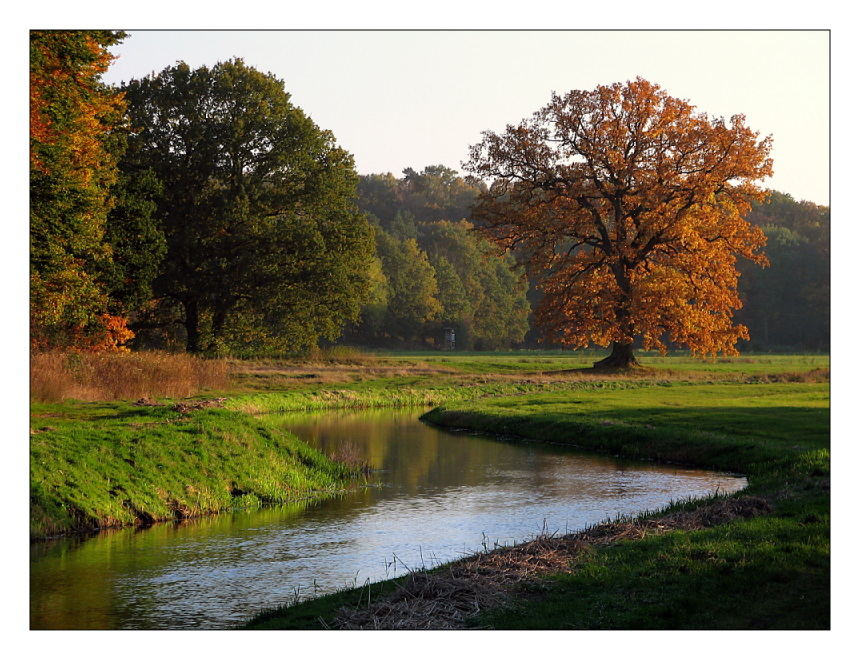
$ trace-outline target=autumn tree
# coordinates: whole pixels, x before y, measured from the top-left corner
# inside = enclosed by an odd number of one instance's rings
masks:
[[[765,196],[755,182],[771,174],[770,137],[762,139],[745,125],[744,115],[714,119],[644,79],[552,96],[550,103],[517,125],[509,125],[503,133],[484,132],[482,141],[471,148],[467,170],[492,181],[489,191],[482,194],[472,216],[486,234],[504,248],[515,251],[539,282],[545,294],[535,315],[547,339],[575,347],[612,344],[612,353],[595,367],[625,368],[635,364],[633,343],[640,340],[643,348],[665,350],[668,341],[689,347],[695,354],[736,354],[735,342],[748,336],[747,328],[732,321],[733,311],[739,308],[737,257],[743,257],[763,265],[764,233],[744,220],[752,202]]]
[[[281,80],[234,60],[194,69],[182,62],[124,86],[131,126],[123,172],[129,176],[152,171],[161,185],[155,213],[168,246],[162,267],[153,284],[154,295],[180,309],[188,351],[217,351],[228,345],[300,350],[315,345],[319,338],[336,339],[346,321],[357,318],[370,283],[368,274],[373,252],[373,231],[354,205],[357,180],[352,156],[337,145],[331,132],[319,128],[302,110],[292,104]]]
[[[118,347],[132,336],[122,317],[111,313],[114,306],[103,274],[112,267],[112,249],[105,235],[107,218],[114,205],[113,191],[117,181],[115,133],[122,122],[124,106],[121,96],[100,80],[113,58],[107,49],[125,36],[117,31],[32,31],[30,35],[30,244],[31,248],[30,303],[31,336],[34,347],[100,349]]]

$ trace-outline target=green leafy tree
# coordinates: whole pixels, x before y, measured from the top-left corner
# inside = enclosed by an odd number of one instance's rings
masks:
[[[391,290],[380,259],[377,257],[373,257],[368,271],[370,282],[369,294],[361,312],[359,327],[363,327],[365,335],[372,338],[380,335],[383,330],[391,294]]]
[[[397,214],[404,214],[401,219],[409,219],[414,225],[443,219],[458,220],[469,217],[472,207],[478,196],[486,187],[481,181],[472,177],[460,177],[455,170],[439,165],[431,165],[419,172],[407,167],[403,172],[403,177],[399,179],[390,173],[365,175],[361,177],[358,188],[360,208],[375,217],[386,231],[400,233],[391,227]]]
[[[361,175],[357,188],[358,194],[358,204],[361,209],[378,220],[380,224],[390,221],[401,207],[399,190],[401,183],[391,172],[386,174],[379,174]]]
[[[474,306],[459,274],[449,260],[440,253],[430,259],[435,272],[439,290],[439,299],[442,306],[441,319],[443,325],[462,325],[470,321],[474,311]]]
[[[414,216],[408,211],[398,210],[391,221],[384,229],[399,239],[417,239],[418,235],[418,227]]]
[[[439,297],[445,311],[445,323],[458,329],[458,345],[468,348],[497,349],[521,342],[527,332],[530,307],[526,296],[527,286],[511,255],[501,256],[489,243],[474,232],[471,223],[464,221],[454,222],[440,221],[423,225],[420,244],[427,252],[437,271],[440,287]],[[449,266],[456,273],[458,286],[447,273]]]
[[[126,161],[129,176],[151,169],[163,186],[156,212],[168,248],[160,273],[153,285],[155,295],[180,305],[188,351],[218,351],[229,345],[262,345],[284,349],[302,349],[315,345],[319,338],[336,339],[345,322],[357,318],[369,286],[368,267],[373,254],[372,229],[353,204],[357,180],[351,155],[336,145],[333,134],[317,127],[311,119],[291,103],[282,81],[245,65],[240,58],[193,70],[184,62],[124,86],[131,122]]]
[[[434,270],[426,254],[419,248],[415,239],[400,240],[380,230],[377,234],[378,252],[389,287],[389,297],[383,333],[407,343],[421,340],[422,331],[428,323],[437,319],[442,311],[442,306],[437,298],[438,288]]]
[[[152,283],[158,274],[166,249],[166,241],[155,216],[157,208],[156,200],[163,192],[163,187],[150,169],[135,176],[121,173],[113,190],[115,205],[108,214],[104,236],[111,248],[112,258],[104,264],[102,277],[105,281],[112,299],[111,306],[114,313],[128,315],[146,305],[153,297]]]
[[[516,265],[507,259],[496,256],[485,261],[480,277],[484,294],[475,313],[474,333],[475,337],[475,348],[479,350],[497,350],[522,342],[529,328],[528,322],[530,307],[526,296],[527,284],[521,276],[511,269]]]
[[[456,171],[441,165],[431,165],[419,171],[407,167],[399,180],[391,174],[374,174],[361,177],[358,188],[360,208],[370,215],[375,225],[388,235],[398,240],[417,239],[419,256],[425,253],[434,271],[438,290],[434,296],[441,305],[439,315],[418,330],[414,317],[408,341],[414,343],[419,335],[436,343],[441,342],[444,327],[455,327],[458,347],[502,347],[521,342],[528,327],[529,304],[526,298],[526,283],[521,280],[521,271],[511,272],[516,263],[509,257],[499,258],[489,243],[472,231],[472,224],[460,220],[469,216],[472,205],[486,186],[472,177],[460,177]],[[351,335],[351,340],[372,341],[379,335],[363,322]],[[390,270],[399,261],[389,259],[385,274],[389,280],[397,275]]]
[[[473,205],[485,187],[478,179],[460,177],[456,171],[442,165],[432,165],[426,167],[419,173],[409,167],[403,171],[404,177],[399,185],[402,202],[415,218],[422,222],[431,222],[441,220],[459,220],[469,217]]]
[[[805,201],[797,202],[788,194],[772,191],[767,202],[754,204],[746,219],[762,228],[768,240],[765,252],[772,266],[765,270],[741,264],[740,295],[745,302],[737,317],[750,328],[750,347],[757,350],[827,350],[829,346],[830,322],[830,208]]]

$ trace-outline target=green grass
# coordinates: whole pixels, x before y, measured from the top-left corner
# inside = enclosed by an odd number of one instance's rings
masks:
[[[590,368],[594,362],[606,356],[606,352],[596,351],[524,351],[498,352],[500,353],[426,351],[379,353],[379,357],[392,361],[411,362],[422,361],[428,364],[445,366],[467,373],[480,374],[503,373],[545,372]],[[720,357],[713,359],[694,358],[685,353],[663,356],[654,352],[639,352],[638,357],[643,366],[668,374],[703,373],[717,376],[733,374],[760,375],[790,373],[829,368],[829,355],[798,355],[746,354],[736,357]]]
[[[433,423],[543,441],[561,442],[616,455],[742,472],[751,478],[748,492],[766,495],[776,502],[775,514],[706,530],[675,533],[595,550],[575,573],[549,577],[535,590],[521,593],[508,609],[486,613],[476,625],[500,628],[826,627],[829,615],[829,452],[828,383],[806,381],[805,372],[820,370],[808,380],[826,380],[827,356],[752,356],[708,362],[681,356],[641,358],[651,371],[628,376],[574,375],[573,379],[540,378],[546,373],[590,366],[597,354],[522,351],[503,354],[386,353],[375,359],[397,373],[362,375],[374,365],[357,365],[344,382],[312,384],[290,376],[260,379],[255,388],[230,388],[226,409],[206,409],[183,416],[167,407],[141,407],[122,402],[34,404],[31,410],[31,531],[35,538],[75,530],[194,515],[326,494],[344,487],[350,475],[347,467],[333,462],[256,413],[404,405],[445,405],[428,416]],[[317,627],[340,606],[368,597],[368,587],[260,615],[251,627]],[[373,598],[394,586],[388,582],[369,587]],[[449,372],[427,373],[426,365],[445,367]],[[760,382],[765,377],[798,382]]]
[[[506,629],[555,628],[646,629],[658,628],[727,629],[749,628],[816,629],[829,627],[829,389],[827,384],[776,384],[684,385],[601,393],[555,394],[493,400],[432,411],[427,417],[436,423],[567,443],[624,456],[668,461],[747,473],[750,483],[745,493],[765,496],[775,504],[775,513],[710,529],[673,533],[597,549],[573,572],[546,578],[535,588],[521,592],[509,607],[484,614],[475,625]]]
[[[599,355],[581,351],[524,351],[505,353],[449,353],[431,352],[379,352],[371,365],[345,365],[341,371],[342,382],[308,384],[293,374],[285,380],[276,367],[264,375],[236,373],[236,382],[241,384],[244,391],[223,393],[230,397],[228,408],[253,413],[351,408],[406,406],[435,406],[446,403],[520,394],[589,390],[606,391],[685,383],[734,383],[766,377],[802,380],[809,374],[819,374],[812,379],[825,379],[821,372],[829,368],[829,356],[765,356],[730,358],[708,361],[682,356],[653,356],[641,358],[648,368],[641,372],[608,376],[585,371]],[[399,366],[398,375],[364,373],[375,368],[381,371]],[[439,367],[450,371],[425,373],[428,366]],[[284,365],[294,368],[302,363],[285,361]],[[318,371],[312,366],[307,366],[307,372]]]
[[[665,383],[664,385],[621,390],[558,392],[502,398],[439,408],[425,415],[428,421],[446,426],[477,429],[492,433],[514,435],[567,444],[632,458],[689,464],[699,467],[748,472],[761,464],[827,448],[829,434],[829,385],[825,383],[792,383],[700,385]]]
[[[649,537],[592,551],[575,572],[553,576],[525,591],[508,607],[483,614],[474,624],[499,629],[825,629],[829,627],[829,520],[812,513],[804,520],[780,514],[733,522],[714,528]]]
[[[73,403],[32,405],[31,413],[31,533],[35,538],[71,531],[185,517],[272,502],[283,502],[342,489],[350,476],[349,468],[326,457],[295,437],[266,421],[239,412],[209,408],[183,415],[167,407],[144,407],[121,403]]]
[[[282,629],[305,630],[321,630],[327,628],[326,619],[330,620],[334,612],[343,607],[357,607],[369,601],[374,601],[392,591],[406,579],[402,576],[397,578],[367,584],[361,587],[349,588],[314,599],[307,600],[297,605],[277,607],[259,612],[242,628],[258,630],[277,630]]]
[[[774,513],[701,530],[679,531],[590,549],[571,572],[548,576],[527,588],[520,588],[506,607],[486,612],[471,623],[477,627],[503,629],[820,629],[829,627],[829,387],[827,383],[741,383],[699,384],[667,382],[623,389],[557,391],[453,403],[429,412],[424,418],[440,425],[549,442],[565,443],[614,455],[747,473],[750,485],[742,494],[764,496],[774,505]],[[331,621],[338,606],[362,603],[362,590],[352,590],[321,599],[263,613],[249,622],[248,627],[283,628],[323,627],[322,621]],[[377,598],[394,586],[384,581],[372,595]]]
[[[255,414],[295,411],[359,408],[433,406],[447,402],[552,391],[626,389],[646,386],[646,382],[633,380],[601,381],[538,382],[518,381],[493,381],[464,383],[443,378],[408,377],[378,378],[364,382],[237,394],[230,397],[226,405],[229,409]]]

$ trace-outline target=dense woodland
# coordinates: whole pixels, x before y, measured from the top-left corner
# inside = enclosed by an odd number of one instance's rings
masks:
[[[489,244],[465,229],[472,227],[469,211],[485,185],[471,177],[462,177],[444,166],[432,166],[418,172],[408,168],[399,179],[390,174],[361,176],[358,188],[360,208],[368,214],[377,229],[377,235],[396,240],[416,239],[420,261],[427,255],[439,282],[447,280],[448,262],[456,264],[454,286],[442,284],[436,297],[443,309],[440,320],[459,329],[458,344],[461,348],[547,347],[532,319],[522,322],[542,297],[536,283],[526,281],[521,271],[498,268],[513,261],[486,260],[481,254],[494,254]],[[829,347],[830,208],[803,201],[796,201],[788,194],[772,191],[766,203],[755,203],[747,219],[762,228],[769,241],[764,251],[771,265],[767,268],[742,260],[737,264],[741,274],[739,288],[744,307],[736,313],[737,320],[749,328],[751,341],[741,343],[740,349],[762,351],[793,350],[827,351]],[[504,339],[494,344],[484,343],[483,312],[459,315],[449,312],[459,304],[460,282],[477,280],[488,283],[476,296],[471,288],[462,301],[475,301],[493,291],[508,287],[509,301],[498,306],[499,294],[487,296],[496,319],[489,320]],[[346,336],[357,343],[380,343],[378,329],[384,314],[377,307],[365,309],[362,322]],[[494,262],[497,279],[464,276],[464,267]],[[433,338],[439,345],[442,336],[437,324],[427,323],[413,338]],[[403,335],[389,335],[389,345],[410,345]],[[461,242],[462,259],[453,258],[454,236]],[[432,238],[443,232],[451,238],[445,246]],[[390,282],[397,276],[383,264],[383,272]],[[467,240],[478,249],[464,250]],[[419,268],[414,266],[412,281]]]
[[[100,81],[111,59],[107,49],[125,37],[121,32],[31,32],[31,335],[34,349],[167,348],[214,355],[303,351],[325,342],[391,348],[442,348],[444,327],[456,330],[458,351],[541,346],[532,313],[542,294],[513,259],[476,233],[472,210],[486,183],[439,164],[395,174],[357,175],[352,156],[337,145],[336,138],[293,104],[283,82],[236,59],[195,70],[182,63],[114,89]],[[767,202],[755,204],[747,219],[765,231],[770,268],[741,261],[740,297],[744,304],[735,319],[748,326],[751,339],[740,350],[827,350],[829,346],[829,209],[774,191]]]

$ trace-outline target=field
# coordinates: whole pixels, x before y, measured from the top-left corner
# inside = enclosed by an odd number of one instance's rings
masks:
[[[670,361],[672,376],[656,368],[649,376],[593,382],[574,379],[563,388],[449,403],[424,416],[431,423],[522,439],[573,444],[585,449],[622,456],[740,472],[748,475],[750,487],[727,500],[688,502],[666,511],[649,512],[640,519],[596,529],[569,539],[540,539],[519,548],[492,553],[410,576],[263,613],[248,625],[255,628],[357,627],[598,628],[679,628],[702,629],[769,628],[812,629],[829,627],[829,386],[826,376],[827,359],[819,356],[777,356],[704,364],[691,360]],[[486,359],[445,357],[465,370],[491,373],[489,364],[519,367],[521,356],[493,356]],[[516,580],[517,562],[508,555],[529,554],[530,571],[543,566],[524,580]],[[536,357],[531,360],[550,360],[558,366],[558,357]],[[736,513],[722,516],[710,513],[727,509]],[[436,619],[419,616],[426,611],[436,612]],[[614,535],[612,542],[594,540]],[[472,585],[453,587],[464,580]]]
[[[593,452],[744,473],[750,487],[733,497],[691,502],[568,537],[548,538],[398,579],[261,614],[248,625],[267,628],[399,626],[375,614],[395,602],[408,604],[412,613],[437,611],[436,619],[402,618],[401,624],[414,627],[543,628],[827,628],[829,624],[829,362],[827,356],[764,355],[706,361],[680,356],[644,356],[641,371],[609,376],[588,370],[596,355],[527,351],[496,354],[362,353],[346,351],[313,359],[227,360],[228,384],[201,388],[193,398],[152,398],[141,401],[36,403],[31,408],[31,533],[37,537],[78,529],[141,523],[318,496],[347,487],[360,468],[320,454],[267,422],[263,412],[424,404],[438,407],[425,417],[430,423],[500,435],[512,440],[568,443]],[[449,587],[454,574],[480,608],[458,611]],[[516,572],[526,563],[531,567],[526,578]]]

